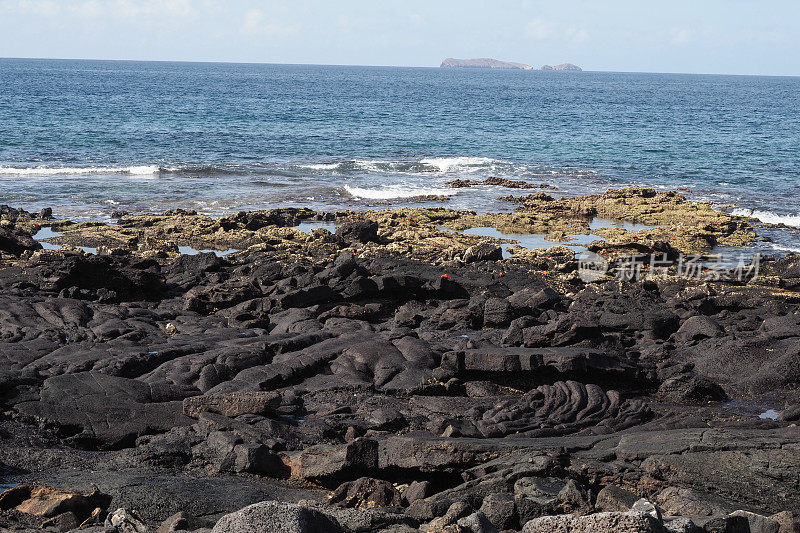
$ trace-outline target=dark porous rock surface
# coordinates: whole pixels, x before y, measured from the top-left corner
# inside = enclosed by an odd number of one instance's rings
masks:
[[[595,249],[613,254],[644,249],[690,252],[716,244],[741,245],[753,237],[753,222],[691,203],[675,193],[627,189],[591,196],[555,199],[541,194],[517,198],[514,213],[480,214],[438,208],[328,213],[299,209],[246,212],[217,219],[182,210],[159,214],[121,214],[116,225],[79,224],[4,206],[0,208],[0,492],[0,530],[169,531],[471,532],[508,531],[796,531],[800,514],[800,259],[765,257],[757,279],[686,279],[669,272],[639,280],[616,280],[614,270],[590,282],[582,281],[574,254],[569,249],[527,250],[503,240],[441,230],[482,226],[554,236],[588,234],[591,216],[658,225],[654,230],[609,229]],[[33,236],[43,224],[61,233],[58,249],[43,249]],[[339,229],[302,232],[294,226],[307,219],[334,222]],[[181,255],[178,246],[235,253]],[[83,253],[76,246],[96,246],[98,255]]]

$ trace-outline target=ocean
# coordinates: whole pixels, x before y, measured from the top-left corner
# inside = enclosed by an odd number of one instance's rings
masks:
[[[485,211],[511,210],[498,196],[531,192],[490,187],[450,188],[445,183],[456,178],[479,180],[492,176],[549,184],[549,194],[586,194],[629,185],[691,189],[690,199],[712,201],[720,208],[800,228],[800,78],[595,72],[559,72],[463,69],[244,64],[0,59],[0,202],[33,210],[52,206],[57,216],[79,220],[108,220],[114,211],[160,211],[180,207],[214,215],[282,206],[305,206],[322,210],[355,209],[385,205],[441,205]],[[420,195],[447,195],[449,201],[418,201]]]

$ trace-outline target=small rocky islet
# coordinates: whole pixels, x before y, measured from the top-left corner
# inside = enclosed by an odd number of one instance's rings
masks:
[[[0,206],[0,488],[0,528],[15,531],[413,532],[578,531],[638,532],[797,531],[800,526],[800,255],[762,258],[756,278],[683,277],[673,268],[644,272],[640,280],[617,279],[613,258],[633,253],[677,257],[725,246],[741,247],[757,239],[757,221],[713,210],[711,204],[690,202],[681,193],[632,188],[558,199],[542,191],[509,198],[517,208],[507,213],[485,214],[434,207],[321,213],[293,207],[213,218],[182,209],[160,214],[115,214],[115,224],[78,223]],[[509,234],[537,233],[556,243],[589,234],[600,237],[585,246],[613,263],[607,275],[584,281],[573,249],[562,246],[529,250],[506,240],[459,232],[474,227],[491,227]],[[638,224],[634,229],[592,227],[596,217]],[[534,188],[512,183],[493,184],[509,188]],[[38,239],[47,227],[47,250]]]

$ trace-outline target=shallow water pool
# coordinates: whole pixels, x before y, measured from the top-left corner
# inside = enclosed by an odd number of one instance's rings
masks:
[[[200,250],[194,248],[190,246],[179,246],[178,249],[179,252],[184,255],[197,255],[201,253],[213,253],[219,257],[224,257],[231,254],[240,251],[237,249],[229,249],[221,251],[219,250],[204,249]]]
[[[316,229],[325,229],[331,232],[331,233],[335,233],[337,225],[333,222],[329,221],[305,220],[298,225],[293,227],[293,229],[297,229],[305,233],[309,233]]]

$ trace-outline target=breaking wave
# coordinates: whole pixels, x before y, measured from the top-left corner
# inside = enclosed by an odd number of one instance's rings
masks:
[[[101,166],[79,167],[48,167],[44,166],[34,167],[0,167],[0,175],[7,176],[31,176],[35,177],[40,176],[65,175],[101,174],[105,173],[112,174],[147,175],[156,174],[162,170],[158,165],[137,165],[135,166]]]
[[[484,167],[498,162],[493,159],[485,157],[452,157],[426,158],[420,159],[421,164],[433,167],[442,172],[448,172],[454,170],[461,170],[465,167]]]
[[[401,198],[410,198],[430,195],[441,196],[445,195],[448,196],[456,194],[458,191],[448,188],[411,188],[401,185],[391,185],[377,189],[370,189],[345,185],[344,188],[351,196],[358,198],[376,200],[381,200]]]
[[[792,215],[783,215],[767,210],[758,210],[742,208],[737,208],[732,211],[733,215],[755,218],[762,222],[772,224],[782,224],[794,227],[800,227],[800,214]]]

